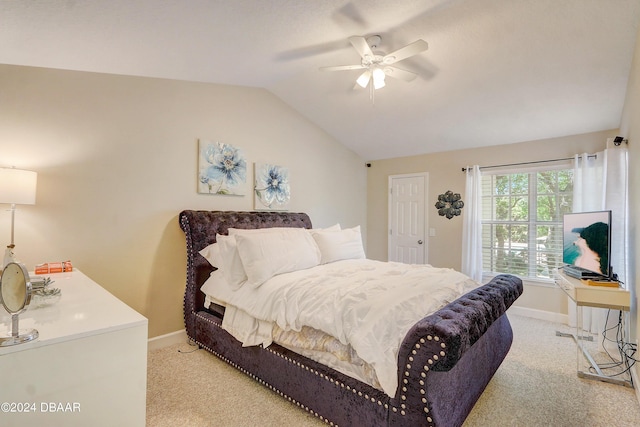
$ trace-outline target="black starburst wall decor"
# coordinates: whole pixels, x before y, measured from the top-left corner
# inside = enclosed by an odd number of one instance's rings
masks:
[[[463,208],[464,204],[459,193],[454,193],[451,191],[446,191],[445,193],[438,196],[438,200],[435,205],[438,210],[439,216],[446,216],[447,219],[450,219],[461,214],[461,209]]]

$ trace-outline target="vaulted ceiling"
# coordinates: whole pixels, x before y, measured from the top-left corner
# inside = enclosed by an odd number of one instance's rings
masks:
[[[640,17],[640,0],[223,0],[23,0],[0,2],[0,63],[175,79],[265,88],[365,159],[371,160],[482,146],[504,144],[612,129],[619,126]],[[347,40],[351,36],[381,35],[379,50],[388,53],[421,38],[429,44],[429,50],[395,65],[419,75],[412,83],[389,78],[385,88],[376,91],[372,102],[369,91],[353,89],[361,70],[330,72],[318,70],[323,66],[358,64],[361,58]]]

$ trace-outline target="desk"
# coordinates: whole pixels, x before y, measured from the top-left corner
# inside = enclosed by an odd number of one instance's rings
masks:
[[[594,379],[633,388],[629,372],[625,375],[629,379],[609,376],[603,373],[601,367],[594,359],[587,346],[587,342],[593,342],[593,335],[584,332],[582,307],[592,307],[625,311],[629,311],[631,299],[629,291],[621,288],[588,285],[578,279],[568,276],[562,272],[555,272],[554,281],[572,301],[576,302],[576,334],[567,334],[556,331],[556,335],[573,337],[578,348],[577,365],[578,377]],[[581,353],[588,360],[591,372],[584,371],[581,367],[580,358]]]
[[[39,331],[39,339],[27,343],[0,348],[0,402],[3,406],[0,415],[0,426],[145,426],[146,408],[147,319],[129,307],[76,269],[72,272],[46,275],[56,282],[50,286],[61,289],[61,299],[54,304],[36,308],[29,307],[20,317],[20,329],[34,328]],[[10,316],[0,307],[0,334],[11,329]]]

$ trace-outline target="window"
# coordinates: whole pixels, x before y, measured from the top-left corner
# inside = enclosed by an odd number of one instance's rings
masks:
[[[482,181],[482,229],[483,251],[483,271],[493,273],[510,273],[525,277],[544,279],[551,278],[553,269],[562,266],[562,228],[563,214],[572,210],[573,169],[542,170],[538,169],[530,172],[509,173],[499,172],[483,172]]]

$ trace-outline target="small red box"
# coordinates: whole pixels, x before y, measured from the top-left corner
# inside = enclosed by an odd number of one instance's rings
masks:
[[[67,261],[63,262],[59,262],[45,263],[37,265],[34,272],[36,275],[43,274],[48,274],[65,272],[72,271],[73,269],[71,261]]]

